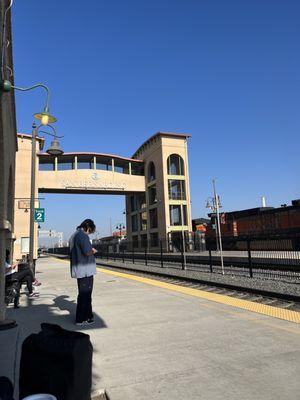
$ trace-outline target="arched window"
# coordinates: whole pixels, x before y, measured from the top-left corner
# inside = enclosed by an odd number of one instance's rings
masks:
[[[177,154],[173,154],[168,157],[167,166],[168,164],[168,174],[171,175],[185,175],[184,168],[184,162],[182,158],[182,157]]]
[[[148,166],[148,181],[150,182],[156,179],[156,175],[155,166],[153,162],[151,161]]]

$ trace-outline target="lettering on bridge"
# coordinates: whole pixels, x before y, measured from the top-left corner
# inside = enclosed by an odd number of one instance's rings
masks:
[[[61,186],[65,189],[77,189],[92,190],[96,189],[103,190],[125,190],[126,188],[126,184],[124,183],[108,182],[98,182],[95,180],[87,179],[79,180],[75,180],[65,179],[60,182]]]

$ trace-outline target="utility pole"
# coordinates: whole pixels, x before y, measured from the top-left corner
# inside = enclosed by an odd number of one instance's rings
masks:
[[[222,243],[221,228],[220,221],[219,208],[221,207],[219,197],[217,193],[216,188],[215,179],[212,180],[213,186],[213,190],[214,196],[207,199],[206,208],[210,208],[216,215],[217,222],[216,227],[216,242],[217,248],[220,252],[221,265],[222,271],[223,276],[224,274],[224,265],[223,254]]]
[[[224,269],[223,254],[222,243],[221,228],[220,223],[219,206],[220,206],[219,202],[219,198],[217,194],[215,182],[215,179],[212,180],[213,184],[214,198],[214,203],[216,212],[217,220],[217,233],[219,246],[221,262],[222,272],[223,276],[224,274]]]

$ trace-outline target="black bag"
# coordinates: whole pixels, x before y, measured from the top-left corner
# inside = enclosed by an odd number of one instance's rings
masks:
[[[20,398],[39,393],[48,393],[54,395],[59,400],[90,400],[91,396],[92,372],[92,357],[93,347],[87,334],[65,330],[58,325],[42,323],[41,326],[42,331],[37,334],[32,334],[24,340],[22,347],[19,384]]]
[[[0,379],[0,400],[14,400],[13,397],[13,386],[11,382],[7,377],[1,376]]]

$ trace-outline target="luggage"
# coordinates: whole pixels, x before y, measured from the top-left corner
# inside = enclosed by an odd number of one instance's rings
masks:
[[[20,369],[19,387],[21,399],[32,394],[43,393],[48,393],[53,395],[59,400],[90,400],[91,395],[92,373],[92,356],[93,348],[88,335],[83,333],[65,330],[58,325],[43,323],[41,325],[42,331],[37,334],[32,334],[25,339],[22,346]]]

